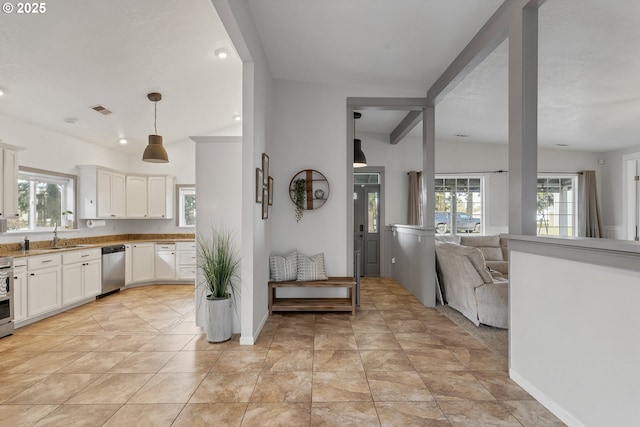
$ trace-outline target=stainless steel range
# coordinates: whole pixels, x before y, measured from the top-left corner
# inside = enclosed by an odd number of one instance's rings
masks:
[[[13,270],[13,258],[9,257],[0,257],[0,338],[14,333],[14,325],[13,321],[14,317]]]

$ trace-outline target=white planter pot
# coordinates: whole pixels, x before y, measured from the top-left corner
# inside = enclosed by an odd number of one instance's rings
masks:
[[[230,297],[223,299],[213,299],[205,298],[206,306],[207,318],[205,324],[205,329],[207,341],[215,343],[229,340],[232,336],[232,300]]]

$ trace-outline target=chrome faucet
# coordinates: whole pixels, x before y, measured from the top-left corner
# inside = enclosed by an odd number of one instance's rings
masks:
[[[54,234],[53,239],[53,247],[56,248],[57,248],[59,243],[61,239],[57,237],[57,223],[54,223],[54,227],[53,234]]]

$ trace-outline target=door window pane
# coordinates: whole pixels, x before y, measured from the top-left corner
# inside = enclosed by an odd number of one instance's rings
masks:
[[[377,192],[369,192],[368,195],[368,229],[368,233],[378,233],[379,204],[379,196]]]

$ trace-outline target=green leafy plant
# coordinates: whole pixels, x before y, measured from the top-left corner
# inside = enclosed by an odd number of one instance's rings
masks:
[[[306,179],[301,178],[294,181],[294,194],[295,214],[297,223],[303,217],[304,211],[304,203],[306,195]]]
[[[199,236],[197,240],[198,252],[197,264],[203,273],[204,279],[201,285],[206,288],[206,299],[225,299],[234,295],[239,278],[240,258],[239,254],[235,247],[233,240],[233,233],[227,229],[219,230],[212,228],[212,237],[207,238]]]

